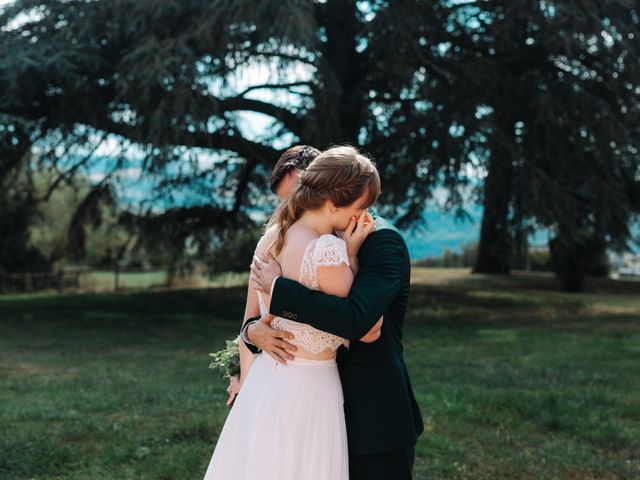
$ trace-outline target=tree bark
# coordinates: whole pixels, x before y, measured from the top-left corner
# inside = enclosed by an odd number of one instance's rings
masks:
[[[339,100],[335,104],[337,108],[336,116],[340,126],[333,132],[339,134],[334,138],[330,140],[335,143],[341,143],[348,142],[357,145],[364,109],[364,105],[360,87],[366,71],[363,64],[363,57],[356,51],[356,42],[358,26],[358,21],[356,17],[356,2],[345,0],[329,0],[325,6],[326,15],[322,26],[326,29],[327,40],[324,49],[325,56],[340,86]]]
[[[500,146],[492,154],[488,164],[488,174],[485,180],[483,204],[484,208],[477,257],[473,273],[504,274],[510,274],[511,243],[509,228],[509,207],[511,199],[511,184],[513,169],[507,150]]]

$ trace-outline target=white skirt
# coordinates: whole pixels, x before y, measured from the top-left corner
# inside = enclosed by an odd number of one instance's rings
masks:
[[[335,360],[320,361],[297,358],[283,366],[266,354],[258,354],[224,425],[203,480],[348,480],[348,450],[341,384]]]

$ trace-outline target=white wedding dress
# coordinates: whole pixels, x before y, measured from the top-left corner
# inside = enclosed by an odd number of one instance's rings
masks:
[[[283,365],[262,352],[256,358],[228,416],[203,480],[348,480],[348,448],[344,415],[342,389],[335,359],[325,360],[296,359]],[[340,238],[326,234],[312,241],[306,248],[300,268],[300,283],[318,291],[317,267],[349,264],[346,245]],[[290,342],[313,352],[321,352],[328,348],[335,351],[343,344],[348,346],[347,340],[288,319],[277,317],[271,322],[274,327],[292,332],[296,338]],[[268,311],[259,293],[261,314]]]

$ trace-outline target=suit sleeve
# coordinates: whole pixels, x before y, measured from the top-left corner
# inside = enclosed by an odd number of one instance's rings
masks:
[[[317,329],[352,340],[356,340],[362,337],[370,330],[391,304],[400,289],[408,267],[406,261],[407,251],[403,240],[399,233],[390,229],[382,229],[371,234],[360,249],[359,256],[359,269],[348,297],[342,298],[309,289],[297,282],[282,277],[276,280],[270,304],[270,314],[286,318],[293,311],[297,316],[296,321],[308,324]]]
[[[252,317],[247,319],[243,324],[241,330],[241,338],[243,342],[252,354],[256,354],[261,352],[261,349],[250,343],[246,335],[246,330],[250,323],[254,323],[260,320],[261,316]]]

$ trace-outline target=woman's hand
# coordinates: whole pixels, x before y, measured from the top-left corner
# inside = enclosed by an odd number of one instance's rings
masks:
[[[381,317],[371,330],[364,336],[360,340],[361,342],[368,343],[372,343],[379,339],[381,335],[381,329],[383,322],[384,317]]]
[[[241,383],[237,375],[230,377],[229,386],[227,390],[229,397],[226,404],[230,409],[232,407],[236,397],[239,392],[241,387]]]
[[[356,217],[352,217],[347,228],[340,236],[347,243],[347,251],[350,262],[355,264],[355,269],[354,274],[357,273],[357,254],[362,244],[369,234],[375,230],[375,221],[367,209],[357,220]]]

